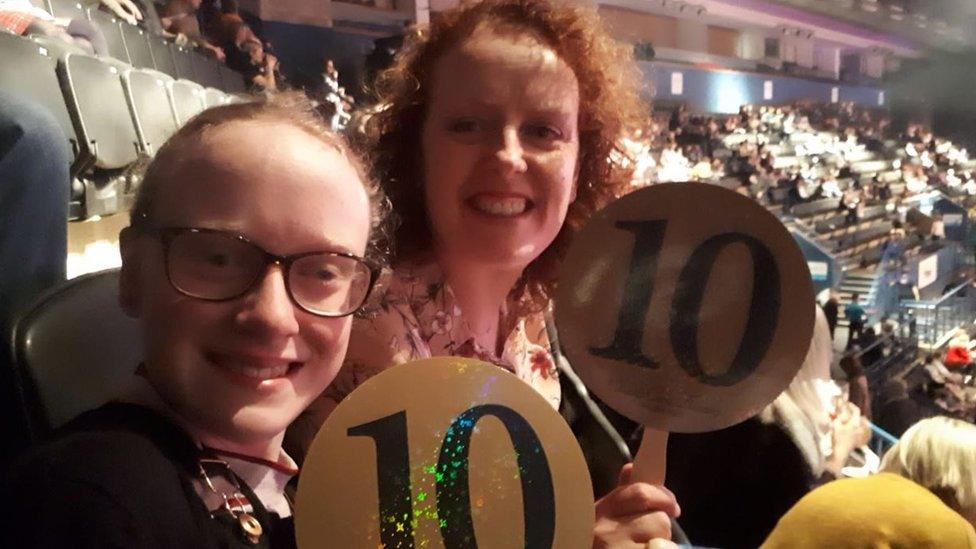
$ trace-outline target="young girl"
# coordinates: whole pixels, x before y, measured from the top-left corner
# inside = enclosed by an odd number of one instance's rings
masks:
[[[142,327],[146,352],[124,396],[78,418],[19,463],[4,494],[0,547],[112,547],[124,548],[293,547],[292,502],[284,487],[297,472],[295,462],[280,448],[286,426],[332,382],[345,356],[352,316],[366,300],[375,277],[369,240],[381,218],[377,193],[341,140],[299,100],[286,97],[267,102],[225,106],[206,111],[183,127],[161,150],[149,166],[127,229],[122,232],[121,305]]]

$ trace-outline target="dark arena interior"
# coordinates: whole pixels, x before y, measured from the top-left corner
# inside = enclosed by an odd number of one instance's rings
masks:
[[[976,548],[976,0],[0,0],[0,475],[0,547],[21,548],[662,548]]]

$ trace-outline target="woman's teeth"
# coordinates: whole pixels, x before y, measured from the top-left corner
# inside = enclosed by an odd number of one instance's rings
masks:
[[[479,195],[474,198],[473,205],[476,209],[484,213],[499,216],[515,216],[521,214],[526,211],[528,204],[527,199],[518,197],[510,198],[501,198]]]
[[[245,376],[257,379],[271,379],[284,376],[289,370],[290,365],[284,365],[260,369],[232,364],[225,364],[226,367]]]

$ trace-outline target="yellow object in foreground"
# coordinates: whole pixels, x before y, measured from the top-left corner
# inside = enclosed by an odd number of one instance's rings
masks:
[[[976,548],[976,532],[968,522],[925,488],[905,478],[889,473],[882,473],[868,478],[838,480],[825,485],[809,493],[781,518],[761,549],[848,548],[920,548],[958,549]]]

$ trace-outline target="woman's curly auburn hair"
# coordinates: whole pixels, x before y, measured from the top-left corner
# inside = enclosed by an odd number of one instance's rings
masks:
[[[492,25],[506,32],[525,32],[554,50],[573,70],[580,86],[577,198],[570,206],[566,223],[552,244],[528,266],[511,294],[523,314],[546,309],[556,286],[556,270],[568,247],[573,233],[596,211],[626,192],[631,183],[632,169],[611,160],[612,154],[628,156],[620,146],[621,138],[648,124],[648,106],[639,96],[642,75],[633,60],[631,48],[613,41],[596,12],[558,0],[483,0],[466,3],[437,17],[428,28],[413,29],[391,67],[379,75],[374,86],[377,102],[361,123],[362,145],[367,149],[374,176],[384,187],[401,225],[394,239],[394,262],[410,259],[431,249],[432,240],[422,192],[416,192],[423,180],[421,138],[431,78],[437,61],[447,52],[460,44],[482,25]]]

